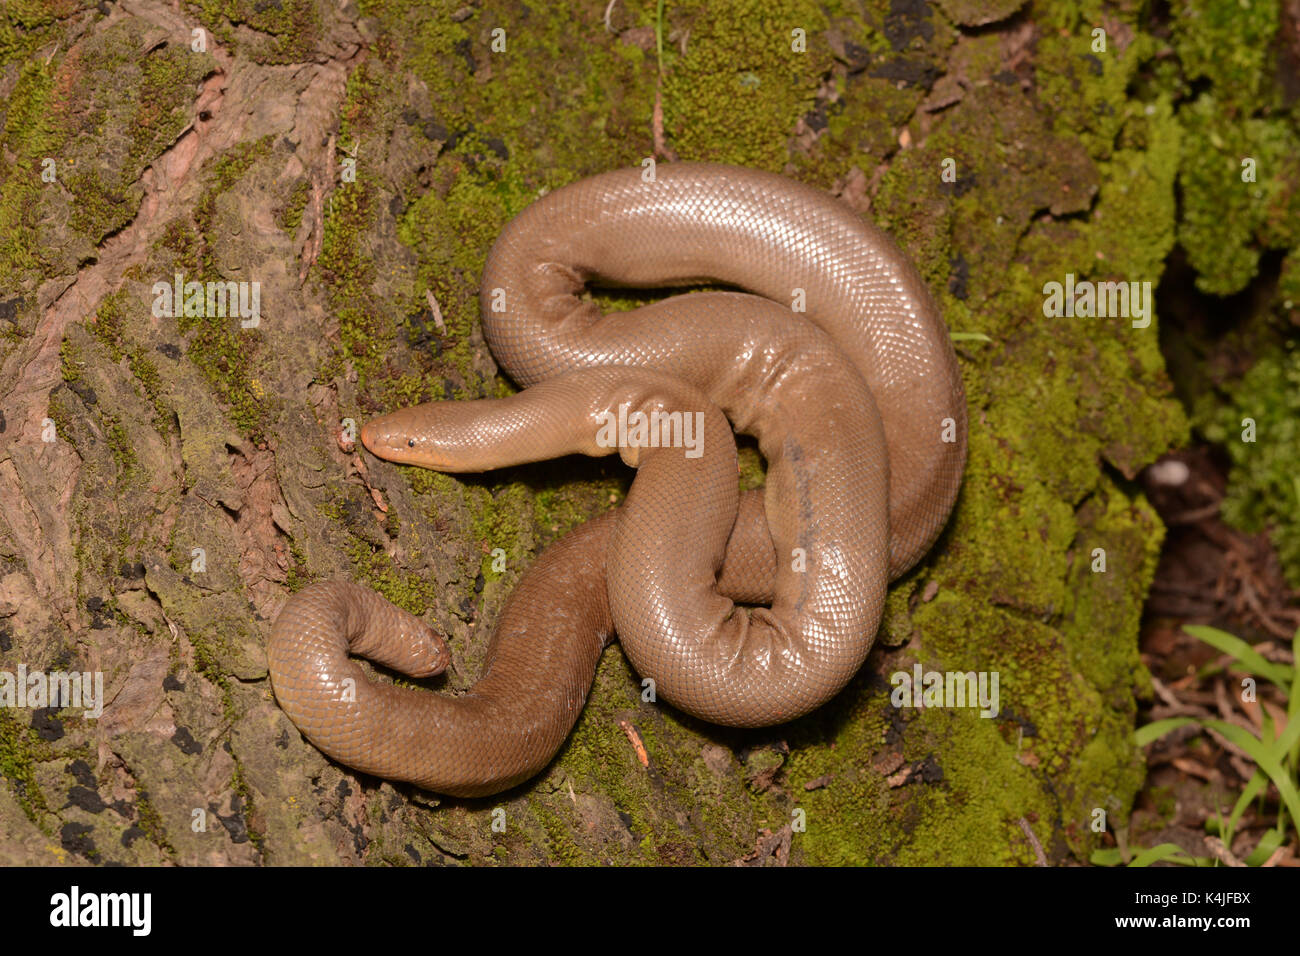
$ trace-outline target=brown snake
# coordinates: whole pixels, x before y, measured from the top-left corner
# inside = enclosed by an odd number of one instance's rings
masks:
[[[966,411],[962,383],[946,327],[919,274],[887,236],[829,195],[777,175],[732,166],[684,163],[660,166],[648,182],[639,169],[601,174],[549,193],[508,223],[488,257],[480,289],[483,325],[494,356],[524,390],[506,399],[430,403],[369,421],[362,442],[379,457],[451,472],[474,472],[570,454],[618,454],[638,471],[623,507],[577,529],[545,551],[527,571],[500,616],[479,682],[459,697],[370,683],[349,652],[419,677],[438,673],[448,660],[445,644],[427,625],[368,590],[339,580],[313,585],[291,597],[273,626],[268,651],[275,696],[294,722],[324,753],[355,769],[460,797],[492,794],[526,780],[546,766],[577,720],[604,647],[616,632],[634,668],[673,706],[714,723],[751,727],[786,722],[821,705],[844,686],[863,663],[875,637],[887,582],[912,566],[933,543],[954,504],[966,455]],[[748,291],[683,294],[629,312],[604,315],[581,295],[589,283],[644,287],[721,283]],[[768,467],[764,492],[737,493],[736,450],[728,422],[757,438]],[[629,422],[658,413],[665,448],[629,431],[615,448],[601,430],[621,409]]]

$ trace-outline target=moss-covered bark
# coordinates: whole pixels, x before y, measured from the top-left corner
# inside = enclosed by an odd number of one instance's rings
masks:
[[[1212,293],[1235,291],[1252,278],[1261,249],[1297,249],[1296,94],[1275,78],[1288,50],[1280,4],[1184,0],[1160,23],[1145,2],[968,5],[960,0],[670,1],[659,39],[651,0],[546,5],[222,0],[99,6],[79,0],[20,0],[0,15],[0,669],[102,671],[110,703],[97,722],[70,711],[0,711],[0,862],[724,863],[750,857],[766,832],[789,828],[789,860],[806,863],[1028,863],[1086,857],[1106,828],[1121,828],[1144,771],[1130,732],[1148,678],[1136,654],[1137,623],[1163,531],[1132,478],[1187,430],[1164,373],[1155,331],[1118,319],[1044,317],[1043,284],[1066,278],[1157,282],[1177,238]],[[970,467],[953,522],[928,560],[892,590],[878,652],[837,701],[793,725],[757,732],[722,731],[642,699],[640,683],[616,647],[607,652],[577,731],[545,774],[495,800],[447,801],[346,772],[310,747],[273,702],[263,649],[270,622],[290,591],[332,574],[364,581],[448,633],[454,652],[447,691],[472,684],[500,605],[540,547],[622,497],[628,476],[608,462],[567,461],[463,480],[363,459],[348,438],[365,417],[421,400],[507,394],[477,326],[477,276],[499,228],[543,190],[651,155],[657,86],[667,144],[681,156],[765,165],[835,191],[898,236],[937,293],[952,330],[989,337],[957,342],[971,408]],[[918,663],[931,670],[999,672],[1001,713],[892,707],[888,676]],[[261,319],[253,328],[228,315],[156,315],[154,283],[259,282]],[[1258,181],[1242,183],[1239,154],[1258,158]],[[625,726],[643,741],[650,766],[640,763]],[[641,300],[622,293],[601,297],[613,309]],[[762,481],[751,449],[743,479]]]

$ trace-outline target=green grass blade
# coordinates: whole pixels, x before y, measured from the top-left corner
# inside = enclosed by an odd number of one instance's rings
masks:
[[[1273,748],[1240,727],[1218,720],[1203,720],[1202,724],[1219,732],[1248,754],[1260,769],[1267,774],[1277,788],[1293,820],[1300,820],[1300,795],[1293,780],[1273,754]]]
[[[1283,836],[1276,830],[1268,830],[1251,853],[1244,862],[1249,866],[1257,867],[1262,865],[1281,844]]]
[[[1296,663],[1294,679],[1289,692],[1288,707],[1288,729],[1300,725],[1300,629],[1297,629],[1292,645],[1293,659]],[[1290,766],[1294,770],[1300,762],[1300,738],[1291,746],[1290,761]],[[1300,829],[1300,820],[1296,820],[1296,825]]]
[[[1173,730],[1183,726],[1197,723],[1193,718],[1177,717],[1160,720],[1136,729],[1133,736],[1139,747],[1144,747]]]
[[[1185,850],[1176,844],[1164,843],[1143,851],[1128,866],[1133,867],[1147,867],[1154,863],[1168,860],[1183,865],[1196,866],[1197,862],[1194,858],[1187,856]]]
[[[1268,661],[1246,642],[1226,632],[1210,627],[1195,625],[1185,625],[1183,630],[1190,635],[1235,658],[1251,673],[1269,680],[1287,692],[1294,677],[1294,668]]]
[[[1226,844],[1230,844],[1235,835],[1237,827],[1246,809],[1257,796],[1264,791],[1269,778],[1261,771],[1257,771],[1252,777],[1239,797],[1231,813],[1224,832],[1219,833]]]
[[[1296,719],[1299,715],[1289,715],[1286,728],[1280,736],[1271,745],[1272,756],[1280,763],[1286,763],[1290,752],[1300,739],[1300,719]]]

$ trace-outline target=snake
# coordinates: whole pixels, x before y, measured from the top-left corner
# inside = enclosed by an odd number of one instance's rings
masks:
[[[479,291],[482,328],[492,354],[521,390],[504,398],[429,402],[368,420],[359,435],[366,450],[382,459],[455,473],[480,472],[573,454],[618,456],[637,471],[622,505],[580,526],[544,550],[523,574],[498,617],[478,680],[459,696],[368,680],[353,654],[421,679],[443,672],[450,658],[445,640],[421,619],[347,579],[316,582],[291,596],[272,625],[267,658],[275,697],[295,725],[322,753],[355,770],[455,797],[481,797],[513,788],[541,772],[562,748],[586,702],[603,649],[617,637],[632,666],[659,699],[704,721],[732,727],[769,727],[807,714],[837,695],[860,669],[875,640],[888,584],[917,564],[939,536],[958,496],[968,447],[964,386],[947,327],[924,279],[888,234],[829,193],[775,173],[720,164],[681,162],[607,171],[544,193],[505,225],[485,260]],[[686,289],[628,311],[604,312],[588,293],[592,287]],[[754,437],[767,466],[763,488],[741,492],[733,430]]]

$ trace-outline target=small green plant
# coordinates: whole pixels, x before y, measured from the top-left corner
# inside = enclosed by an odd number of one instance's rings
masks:
[[[1164,843],[1142,851],[1126,863],[1127,867],[1147,867],[1157,862],[1166,861],[1188,866],[1213,866],[1215,861],[1210,858],[1188,856],[1182,847],[1172,843]],[[1124,862],[1125,852],[1118,848],[1108,848],[1095,851],[1090,858],[1092,863],[1099,866],[1114,866]]]
[[[1209,821],[1206,826],[1229,848],[1246,808],[1263,794],[1270,780],[1281,797],[1276,827],[1266,832],[1244,862],[1252,867],[1261,865],[1287,840],[1288,826],[1300,833],[1300,792],[1296,789],[1300,772],[1300,667],[1268,661],[1246,642],[1223,631],[1205,626],[1184,626],[1186,632],[1234,659],[1244,673],[1276,684],[1286,699],[1287,724],[1280,733],[1266,710],[1261,710],[1261,727],[1259,736],[1237,725],[1215,719],[1179,717],[1156,721],[1135,731],[1135,740],[1142,748],[1177,728],[1192,725],[1214,730],[1251,757],[1257,769],[1238,798],[1228,818]],[[1181,847],[1168,843],[1144,850],[1126,864],[1138,868],[1164,860],[1185,865],[1215,865],[1213,859],[1188,856]],[[1112,866],[1124,862],[1128,854],[1120,849],[1097,850],[1090,858],[1095,865]],[[1300,630],[1292,641],[1293,660],[1300,661]]]
[[[1232,462],[1223,507],[1224,520],[1248,533],[1267,532],[1277,551],[1285,577],[1291,586],[1300,589],[1300,481],[1295,474],[1295,463],[1300,453],[1300,351],[1292,343],[1286,350],[1265,354],[1231,391],[1230,404],[1207,418],[1202,429],[1209,440],[1223,445]],[[1247,421],[1252,429],[1258,428],[1259,437],[1243,438]]]

